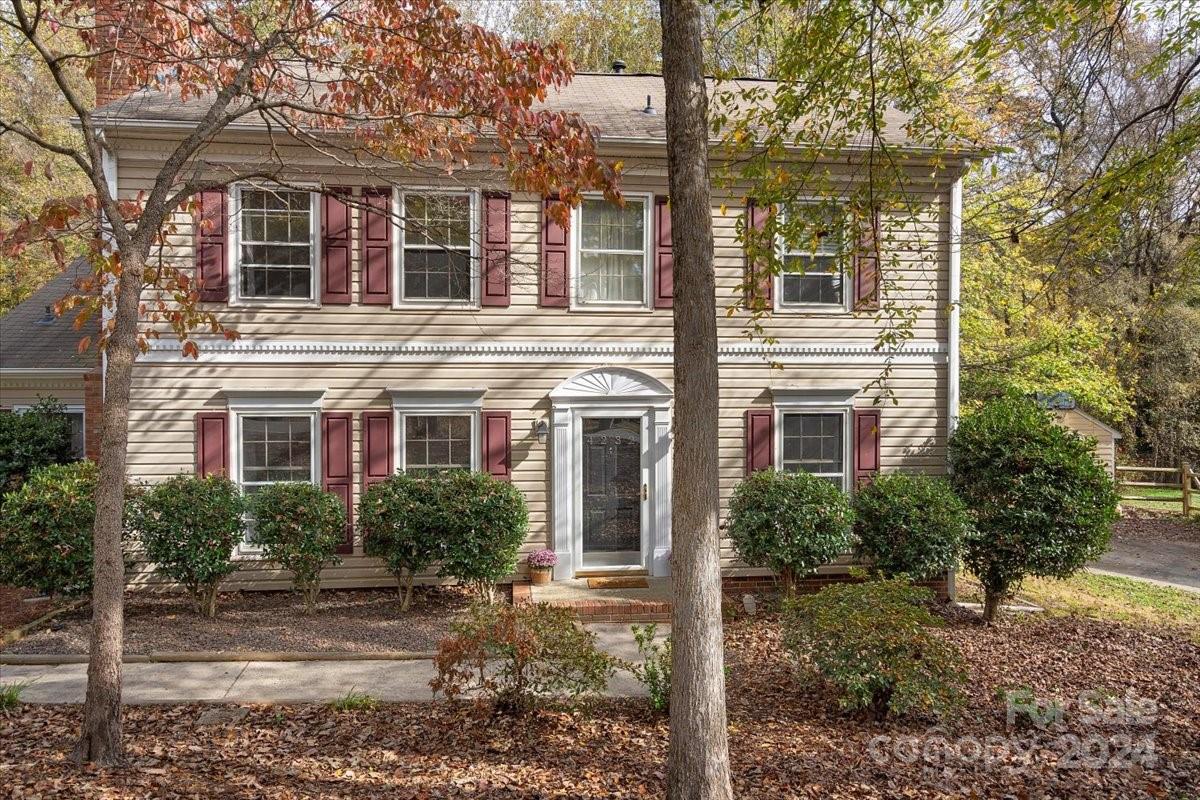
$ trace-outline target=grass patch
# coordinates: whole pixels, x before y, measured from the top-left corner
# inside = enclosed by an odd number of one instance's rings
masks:
[[[7,684],[0,684],[0,712],[6,715],[17,710],[21,703],[20,696],[28,684],[23,682]]]
[[[1120,486],[1120,493],[1128,497],[1137,497],[1138,499],[1122,499],[1120,504],[1147,510],[1163,512],[1170,512],[1178,515],[1182,515],[1182,492],[1180,486],[1148,487]],[[1193,500],[1200,500],[1200,492],[1193,492]],[[1193,519],[1200,514],[1200,510],[1194,509],[1192,515]]]
[[[341,712],[364,711],[373,711],[377,709],[380,701],[368,694],[351,688],[344,696],[332,702],[331,707],[336,711]]]
[[[1081,616],[1095,619],[1181,628],[1189,632],[1194,639],[1200,642],[1200,595],[1172,588],[1126,578],[1082,571],[1066,579],[1029,578],[1022,583],[1016,599],[1043,607],[1052,614]],[[982,602],[982,588],[973,575],[959,574],[959,599],[970,602]]]

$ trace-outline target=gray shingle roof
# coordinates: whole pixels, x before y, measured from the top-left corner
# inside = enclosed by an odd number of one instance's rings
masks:
[[[69,311],[59,318],[47,313],[47,307],[75,291],[77,281],[91,274],[90,267],[85,259],[79,258],[74,261],[62,272],[24,301],[0,317],[0,369],[87,369],[95,365],[95,346],[83,355],[78,352],[78,344],[86,332],[74,329],[75,311]]]
[[[662,76],[646,74],[582,73],[560,90],[550,92],[542,107],[557,111],[575,112],[598,131],[602,139],[635,139],[650,142],[665,142],[665,94]],[[122,121],[138,121],[156,123],[188,123],[198,121],[206,112],[209,99],[204,96],[183,101],[177,90],[163,91],[142,90],[98,109],[95,116],[105,126],[116,127]],[[918,147],[919,142],[910,141],[905,129],[908,115],[889,107],[885,112],[883,136],[890,145],[904,147]],[[774,81],[748,80],[741,84],[771,87]],[[646,114],[647,98],[657,113]]]

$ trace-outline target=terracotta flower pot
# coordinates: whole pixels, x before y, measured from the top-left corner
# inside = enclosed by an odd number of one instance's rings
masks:
[[[551,567],[530,567],[530,576],[531,584],[540,586],[550,584],[553,568]]]

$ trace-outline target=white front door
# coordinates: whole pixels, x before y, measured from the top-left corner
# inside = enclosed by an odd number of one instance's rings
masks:
[[[580,498],[579,540],[582,568],[589,569],[616,567],[643,567],[645,563],[643,551],[644,513],[645,501],[649,495],[648,476],[645,475],[644,416],[587,416],[579,418]]]

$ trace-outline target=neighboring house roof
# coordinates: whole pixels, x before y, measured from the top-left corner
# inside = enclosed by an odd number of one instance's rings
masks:
[[[0,317],[0,370],[57,370],[72,369],[87,370],[95,365],[94,347],[82,355],[78,351],[78,344],[86,333],[73,328],[75,313],[69,312],[57,317],[48,308],[77,289],[77,281],[92,274],[86,259],[79,258],[23,302]]]
[[[542,107],[549,110],[577,113],[599,133],[601,139],[632,140],[661,144],[666,140],[665,95],[663,77],[657,74],[579,73],[564,88],[550,91]],[[197,122],[203,117],[211,100],[211,94],[182,100],[178,88],[165,91],[142,90],[103,106],[95,112],[94,119],[106,127],[115,127],[121,122],[155,124],[188,124]],[[882,137],[891,147],[922,148],[922,143],[912,140],[906,131],[909,115],[889,106],[884,110]],[[776,81],[741,79],[735,83],[739,86],[762,86],[770,96]],[[237,124],[243,127],[257,127],[262,123],[248,117]],[[974,153],[978,149],[964,144],[956,149]],[[850,142],[850,147],[868,146],[865,136],[861,143]]]

